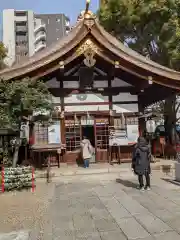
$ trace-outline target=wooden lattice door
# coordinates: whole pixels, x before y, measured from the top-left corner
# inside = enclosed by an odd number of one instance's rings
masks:
[[[80,152],[81,134],[81,128],[80,121],[78,120],[73,120],[75,119],[69,120],[70,119],[66,120],[65,121],[65,129],[66,145],[66,149],[67,153],[65,159],[66,162],[69,163],[76,163],[80,158]]]
[[[103,118],[105,119],[96,119],[95,127],[96,145],[96,161],[99,162],[108,162],[108,156],[109,138],[109,123],[108,118]]]

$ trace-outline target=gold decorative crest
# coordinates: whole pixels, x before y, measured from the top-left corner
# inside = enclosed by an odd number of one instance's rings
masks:
[[[80,55],[82,55],[83,54],[85,58],[84,60],[84,64],[89,67],[91,67],[95,65],[96,61],[96,59],[94,57],[98,49],[96,45],[93,43],[91,39],[87,39],[77,50],[77,54]]]

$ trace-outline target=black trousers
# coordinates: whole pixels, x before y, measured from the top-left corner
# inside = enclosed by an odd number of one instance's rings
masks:
[[[150,187],[150,177],[149,173],[146,173],[144,176],[145,176],[146,182],[146,187]],[[143,175],[138,175],[138,177],[140,188],[144,187],[144,186]]]

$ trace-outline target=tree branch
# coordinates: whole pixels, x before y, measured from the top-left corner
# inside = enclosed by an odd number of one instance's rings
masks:
[[[176,124],[180,119],[180,117],[176,119]]]
[[[175,109],[176,114],[177,114],[180,107],[180,103],[178,103],[178,105]]]

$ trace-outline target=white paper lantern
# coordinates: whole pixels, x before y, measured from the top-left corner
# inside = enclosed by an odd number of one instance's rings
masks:
[[[156,126],[155,125],[155,121],[151,119],[149,120],[147,120],[146,123],[146,129],[148,133],[153,133],[155,130]]]

